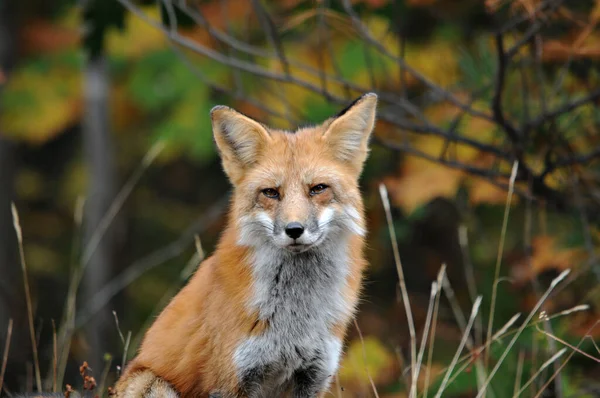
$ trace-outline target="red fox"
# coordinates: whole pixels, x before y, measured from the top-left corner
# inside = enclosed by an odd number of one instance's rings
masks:
[[[368,154],[368,141],[375,124],[377,95],[370,93],[359,98],[341,113],[318,126],[301,128],[294,132],[271,129],[228,107],[218,106],[210,111],[214,136],[224,169],[234,188],[227,226],[213,255],[203,262],[188,284],[178,293],[147,332],[138,354],[128,366],[116,386],[117,397],[198,397],[249,398],[290,396],[299,398],[324,396],[338,368],[345,332],[356,308],[366,261],[363,254],[365,229],[363,204],[358,185],[358,179]]]

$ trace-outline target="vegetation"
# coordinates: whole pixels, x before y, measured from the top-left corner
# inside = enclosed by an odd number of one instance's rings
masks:
[[[597,346],[600,266],[596,252],[600,241],[600,89],[600,1],[530,0],[286,0],[282,1],[92,0],[82,3],[28,1],[0,3],[0,44],[0,68],[0,353],[4,354],[0,371],[0,396],[24,390],[66,391],[66,384],[105,395],[155,316],[184,283],[205,254],[211,252],[223,224],[229,188],[213,145],[208,110],[224,103],[281,129],[319,122],[364,92],[375,91],[380,97],[379,120],[362,184],[368,212],[370,271],[356,325],[348,337],[346,352],[333,392],[334,396],[424,397],[597,396],[600,352]]]

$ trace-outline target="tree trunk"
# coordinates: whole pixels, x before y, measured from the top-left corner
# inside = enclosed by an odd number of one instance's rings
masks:
[[[84,257],[87,250],[93,249],[91,256],[85,270],[82,296],[89,300],[113,275],[113,266],[116,242],[113,222],[99,241],[94,237],[103,218],[107,212],[115,196],[116,183],[112,141],[109,129],[108,95],[109,83],[106,61],[102,55],[88,58],[84,74],[85,115],[83,122],[83,147],[88,170],[89,184],[85,207],[84,230]],[[111,306],[107,306],[90,320],[86,328],[87,339],[91,350],[88,361],[93,369],[102,369],[103,364],[102,358],[109,348],[108,337],[116,334]],[[94,241],[98,242],[97,247]]]

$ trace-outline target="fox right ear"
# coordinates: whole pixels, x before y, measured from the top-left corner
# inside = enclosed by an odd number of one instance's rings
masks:
[[[211,116],[214,138],[220,154],[225,171],[234,185],[240,181],[246,170],[256,162],[259,155],[271,138],[266,128],[259,123],[248,117],[226,106],[216,106],[211,111]]]

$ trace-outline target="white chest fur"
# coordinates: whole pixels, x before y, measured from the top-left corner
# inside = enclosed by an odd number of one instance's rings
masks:
[[[294,372],[310,366],[318,366],[331,375],[336,373],[343,343],[330,333],[333,325],[347,318],[353,309],[353,303],[346,302],[343,293],[349,270],[345,244],[330,244],[313,251],[297,254],[287,253],[275,248],[261,248],[255,252],[253,262],[254,290],[252,298],[248,304],[251,311],[258,311],[260,319],[268,323],[267,330],[261,335],[252,337],[242,342],[236,349],[234,361],[240,376],[251,370],[262,367],[268,367],[276,378],[271,384],[285,384],[292,376]]]

